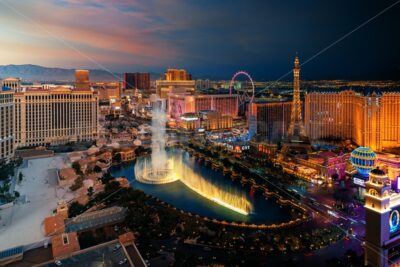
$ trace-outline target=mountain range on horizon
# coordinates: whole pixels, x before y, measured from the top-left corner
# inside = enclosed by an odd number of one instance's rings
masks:
[[[46,67],[38,65],[30,64],[26,64],[18,65],[10,64],[8,65],[0,65],[0,78],[15,77],[21,78],[23,82],[35,82],[33,81],[42,82],[73,82],[75,79],[74,72],[75,74],[75,69],[71,69],[54,67]],[[100,81],[123,80],[123,73],[111,73],[107,71],[98,69],[89,69],[90,73],[90,81]],[[151,77],[156,79],[162,75],[160,74],[150,72]]]

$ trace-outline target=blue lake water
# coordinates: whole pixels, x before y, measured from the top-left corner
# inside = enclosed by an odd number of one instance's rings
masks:
[[[254,193],[247,187],[242,187],[240,183],[232,181],[223,175],[222,171],[214,170],[208,166],[196,161],[194,157],[190,157],[188,153],[179,149],[170,149],[167,153],[182,153],[182,158],[185,164],[189,166],[197,173],[221,189],[232,192],[240,192],[246,195],[253,207],[252,212],[248,215],[242,215],[203,197],[183,184],[179,180],[175,182],[167,184],[147,184],[141,183],[135,180],[134,167],[135,163],[131,163],[123,166],[114,166],[110,169],[111,173],[114,177],[119,177],[124,176],[130,180],[132,188],[141,190],[148,194],[156,197],[178,208],[188,212],[221,220],[262,224],[267,224],[278,223],[288,221],[294,216],[291,213],[291,207],[287,206],[279,206],[274,198],[266,199],[259,191]]]

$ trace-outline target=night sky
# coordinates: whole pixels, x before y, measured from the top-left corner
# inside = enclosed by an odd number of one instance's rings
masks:
[[[241,69],[247,70],[257,80],[275,80],[291,69],[296,51],[303,62],[324,48],[395,2],[391,0],[368,1],[364,0],[343,0],[327,1],[305,0],[301,1],[241,0],[92,0],[85,1],[73,0],[17,0],[0,0],[0,65],[11,64],[36,64],[52,67],[83,68],[106,68],[114,72],[137,71],[163,72],[167,67],[186,68],[195,77],[230,78],[235,71]],[[400,79],[400,3],[324,53],[302,67],[302,79]],[[291,80],[290,74],[284,80]]]

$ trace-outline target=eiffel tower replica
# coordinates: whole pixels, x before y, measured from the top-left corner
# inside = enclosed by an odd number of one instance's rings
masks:
[[[293,152],[298,153],[305,153],[310,151],[311,147],[309,140],[306,135],[303,123],[302,114],[302,109],[300,95],[300,63],[297,54],[294,61],[293,76],[294,74],[293,85],[293,97],[291,113],[291,119],[287,134],[287,138],[283,141],[282,153],[285,154]]]

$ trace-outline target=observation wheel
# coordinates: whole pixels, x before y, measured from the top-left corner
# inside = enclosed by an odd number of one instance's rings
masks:
[[[242,106],[246,104],[247,103],[252,103],[254,99],[255,91],[255,86],[252,77],[245,71],[237,71],[233,76],[230,82],[229,91],[229,93],[231,96],[234,89],[238,93],[239,105]],[[250,81],[251,85],[251,89],[249,91],[247,88],[238,90],[233,88],[235,80],[238,76],[244,76]]]

